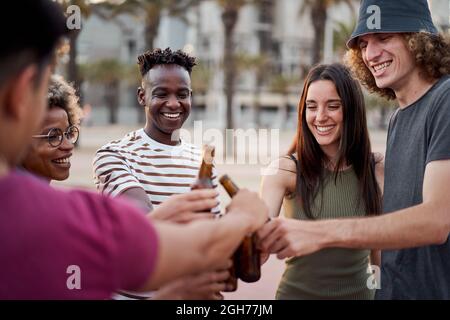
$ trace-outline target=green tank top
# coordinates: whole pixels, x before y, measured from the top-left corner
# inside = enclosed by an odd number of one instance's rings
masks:
[[[286,260],[286,268],[277,291],[276,299],[373,299],[375,292],[367,287],[367,281],[371,275],[368,271],[370,250],[349,249],[341,248],[328,248],[303,257],[294,257]],[[360,199],[358,188],[358,179],[352,167],[339,173],[335,184],[335,176],[333,172],[327,171],[324,181],[323,193],[319,192],[312,204],[311,212],[317,220],[349,217],[362,216],[366,215],[363,199]],[[295,196],[285,198],[284,202],[285,216],[292,219],[308,220],[300,204]]]

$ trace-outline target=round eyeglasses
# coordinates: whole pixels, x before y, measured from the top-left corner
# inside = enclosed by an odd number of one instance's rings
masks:
[[[75,126],[69,126],[64,133],[60,128],[53,128],[45,135],[34,135],[31,137],[36,138],[44,139],[46,138],[51,147],[58,147],[62,144],[64,137],[65,136],[67,140],[73,144],[75,144],[77,141],[79,137],[79,129]]]

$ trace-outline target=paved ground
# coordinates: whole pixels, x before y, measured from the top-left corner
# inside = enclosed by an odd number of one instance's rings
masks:
[[[74,153],[72,161],[71,176],[67,181],[55,183],[55,185],[71,188],[75,186],[86,188],[94,188],[92,176],[92,160],[96,150],[102,145],[107,142],[121,137],[127,132],[136,129],[136,127],[130,126],[107,126],[103,127],[92,127],[82,128],[82,134],[80,140],[80,147]],[[250,284],[239,282],[237,292],[226,294],[226,299],[273,299],[275,294],[278,282],[282,274],[284,263],[272,256],[262,268],[262,278],[256,283]],[[238,185],[256,191],[259,189],[261,164],[229,164],[219,163],[217,166],[219,173],[227,173],[235,180]],[[382,131],[373,131],[371,134],[372,143],[374,151],[380,152],[384,153],[385,145],[386,133]],[[280,132],[279,137],[280,151],[282,152],[288,148],[295,132]],[[244,148],[251,156],[259,151],[265,154],[264,146],[249,145]],[[221,199],[224,204],[229,201],[224,191],[222,190]]]

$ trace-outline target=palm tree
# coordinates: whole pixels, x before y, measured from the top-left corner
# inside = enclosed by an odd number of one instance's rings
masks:
[[[85,77],[88,81],[102,85],[104,88],[104,97],[105,103],[109,111],[109,124],[115,124],[118,122],[119,97],[119,88],[121,79],[127,79],[129,75],[129,68],[115,59],[102,59],[90,64],[84,65],[82,69]]]
[[[176,16],[184,20],[184,16],[188,8],[197,4],[202,0],[129,0],[118,2],[114,0],[109,0],[97,5],[109,10],[109,18],[112,19],[121,14],[126,13],[130,14],[138,18],[144,17],[145,21],[144,35],[145,43],[145,50],[153,50],[156,37],[157,37],[161,18],[163,11],[167,10],[168,14],[172,16]],[[142,123],[145,122],[145,115],[139,108],[138,113],[138,123]]]
[[[250,65],[251,65],[255,73],[256,80],[255,89],[254,122],[257,127],[260,127],[260,109],[261,104],[260,97],[262,88],[266,81],[266,74],[272,66],[275,57],[273,33],[274,24],[275,0],[259,0],[255,2],[259,15],[259,23],[263,26],[258,30],[259,48],[259,55],[255,56]]]
[[[235,28],[238,21],[240,9],[246,4],[246,0],[217,0],[218,3],[222,10],[221,18],[224,26],[224,49],[223,53],[224,79],[224,88],[226,100],[226,128],[233,129],[234,127],[232,110],[236,76],[236,65],[234,53],[235,49],[234,36]]]
[[[336,29],[334,29],[333,34],[333,51],[341,58],[343,57],[347,49],[346,44],[347,41],[350,37],[353,31],[356,24],[356,19],[353,19],[350,23],[338,21],[336,23]]]
[[[251,71],[254,73],[256,81],[254,88],[254,106],[253,104],[254,112],[254,122],[257,129],[260,125],[260,117],[261,95],[262,87],[264,84],[268,71],[272,64],[272,62],[268,54],[263,53],[256,55],[250,55],[243,53],[238,53],[236,56],[237,69],[240,71]]]
[[[209,89],[210,84],[212,79],[212,73],[210,69],[202,61],[198,61],[198,63],[192,71],[192,77],[191,84],[193,92],[192,101],[192,107],[194,111],[197,106],[197,101],[196,97],[201,96],[205,97]],[[196,120],[192,117],[189,117],[192,119],[188,121]]]
[[[224,29],[223,65],[224,71],[224,89],[226,101],[226,128],[230,129],[234,129],[233,114],[233,99],[235,91],[236,72],[235,49],[234,36],[235,28],[239,18],[239,13],[242,7],[246,4],[246,0],[217,0],[217,2],[222,9],[221,17]],[[233,137],[230,131],[226,131],[227,135],[225,136],[226,144],[226,151],[230,151],[232,149]]]
[[[341,3],[345,3],[349,6],[353,13],[354,10],[353,5],[353,0],[304,0],[302,5],[300,9],[300,15],[304,14],[306,10],[310,10],[310,16],[314,31],[314,36],[312,56],[312,64],[317,64],[322,60],[323,54],[323,50],[325,34],[325,27],[327,19],[327,10],[334,5]]]
[[[102,6],[110,9],[113,17],[123,13],[128,13],[139,18],[142,17],[142,13],[144,13],[145,21],[145,27],[144,34],[146,50],[154,50],[154,42],[157,36],[161,17],[163,11],[167,10],[168,14],[172,16],[177,16],[182,18],[189,7],[197,4],[202,0],[127,0],[119,3],[110,0],[102,4]]]
[[[281,116],[281,121],[280,123],[282,127],[287,123],[289,107],[288,101],[289,89],[293,86],[299,84],[299,79],[295,77],[291,77],[279,74],[279,75],[274,76],[271,80],[270,84],[270,88],[272,92],[277,93],[282,97]]]
[[[78,51],[77,42],[81,29],[74,29],[70,31],[68,36],[69,46],[69,58],[67,66],[67,80],[73,84],[80,97],[80,103],[82,106],[82,96],[80,90],[81,84],[81,80],[78,68],[77,61]],[[77,6],[80,10],[81,16],[86,19],[91,13],[91,5],[89,0],[58,0],[62,7],[65,13],[67,12],[67,8],[73,5]]]

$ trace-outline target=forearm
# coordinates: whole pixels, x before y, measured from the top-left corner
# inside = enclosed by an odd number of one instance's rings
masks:
[[[136,187],[135,188],[131,188],[126,190],[120,194],[120,197],[123,197],[130,201],[134,203],[145,211],[149,212],[153,211],[153,207],[151,202],[144,190],[144,189]]]
[[[220,261],[223,257],[230,258],[241,242],[245,235],[254,231],[255,231],[252,227],[252,222],[246,217],[238,216],[228,213],[218,221],[215,221],[216,225],[208,229],[198,230],[204,234],[204,239],[200,240],[198,249],[203,253],[203,255],[206,264],[214,263],[216,261]]]
[[[185,226],[180,226],[169,223],[154,223],[157,229],[159,240],[159,254],[155,271],[151,278],[145,286],[145,290],[156,288],[170,280],[181,276],[205,271],[223,268],[227,261],[238,246],[245,234],[253,231],[252,222],[244,217],[228,214],[218,221],[197,221]]]
[[[380,249],[397,249],[436,244],[440,244],[446,241],[449,231],[449,213],[446,211],[445,204],[430,203],[426,203],[405,209],[392,213],[370,218],[354,219],[332,220],[321,222],[323,225],[315,227],[321,228],[328,236],[324,237],[323,247],[367,248]]]
[[[261,185],[260,196],[263,200],[268,208],[270,217],[275,217],[279,216],[283,201],[284,196],[286,191],[284,187],[280,183],[277,177],[265,177]]]

